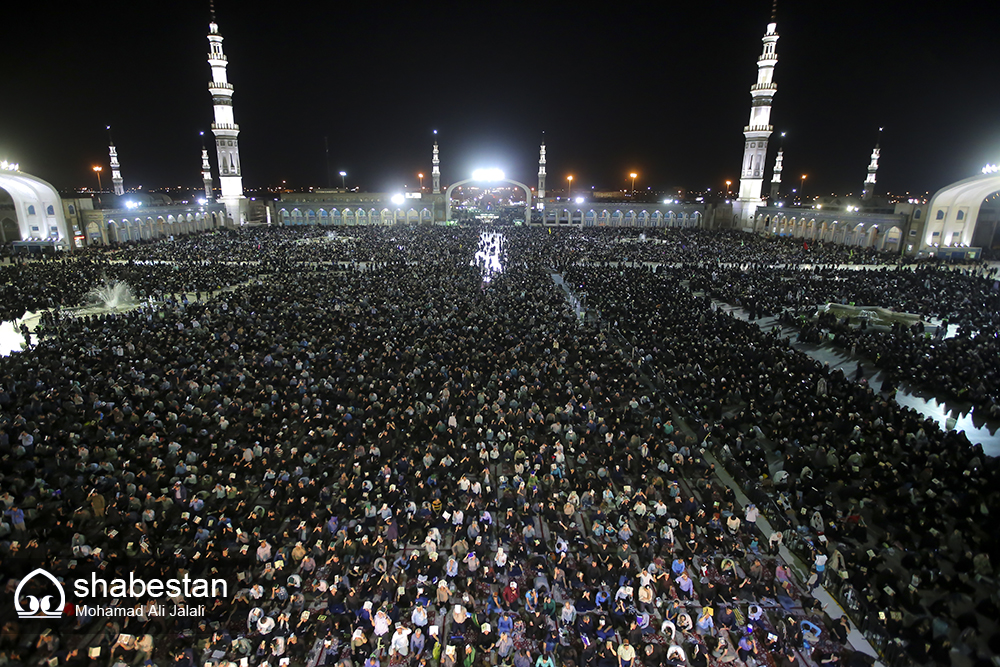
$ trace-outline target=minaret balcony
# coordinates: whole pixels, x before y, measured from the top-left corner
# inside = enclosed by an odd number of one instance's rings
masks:
[[[753,85],[750,89],[751,93],[758,91],[776,91],[778,86],[774,83],[759,83]]]
[[[764,132],[769,133],[773,132],[773,126],[769,125],[758,125],[754,126],[744,126],[744,132]]]
[[[777,62],[778,58],[776,54],[762,54],[758,59],[758,64],[769,64],[773,65]]]
[[[238,124],[212,123],[210,128],[213,130],[222,130],[239,131],[239,127]]]
[[[210,65],[213,61],[217,61],[223,64],[223,65],[227,63],[227,56],[222,53],[208,53],[207,55]]]

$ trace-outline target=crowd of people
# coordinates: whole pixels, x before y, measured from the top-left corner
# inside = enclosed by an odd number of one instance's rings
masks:
[[[917,662],[947,664],[953,654],[974,662],[998,651],[989,514],[999,511],[995,464],[966,442],[791,349],[787,343],[714,308],[710,298],[692,296],[681,263],[726,243],[693,229],[641,242],[630,233],[506,229],[500,236],[465,227],[256,229],[190,237],[17,267],[9,281],[32,277],[2,302],[9,313],[60,293],[68,307],[80,267],[95,266],[89,278],[120,268],[148,300],[135,310],[81,316],[53,307],[28,351],[0,360],[0,563],[8,594],[39,566],[66,582],[71,612],[47,624],[18,618],[9,604],[1,611],[0,660],[3,664],[308,665],[580,666],[860,664],[845,621],[833,620],[813,596],[818,586],[844,582],[891,613],[884,623]],[[128,578],[226,580],[226,595],[73,599],[71,581]],[[763,531],[761,511],[718,477],[715,460],[750,471],[749,482],[787,511],[811,571],[798,578],[781,532]],[[738,262],[751,244],[762,262],[770,242],[750,236],[716,260]],[[597,316],[580,318],[551,274],[556,271]],[[108,618],[88,613],[84,605],[133,611]],[[776,264],[798,252],[785,241],[775,241]],[[156,606],[201,609],[191,616],[163,616]],[[851,255],[832,246],[821,251],[830,264]],[[680,259],[650,259],[678,242]]]
[[[690,287],[723,302],[746,309],[751,319],[779,315],[782,322],[802,329],[801,339],[816,342],[832,336],[833,344],[868,358],[887,373],[892,388],[904,381],[912,387],[931,391],[941,399],[971,404],[988,419],[1000,418],[1000,348],[997,335],[1000,330],[1000,291],[995,267],[978,266],[957,270],[943,265],[868,269],[731,266],[682,266],[671,270],[690,279]],[[839,318],[822,310],[830,303],[879,307],[920,317],[915,323],[897,321],[885,326],[868,326],[866,320]]]
[[[645,268],[577,267],[566,273],[635,347],[635,354],[686,412],[702,419],[720,456],[736,463],[772,500],[799,533],[835,548],[847,582],[875,607],[907,610],[905,616],[889,617],[886,632],[907,638],[913,660],[945,662],[953,645],[995,654],[1000,647],[993,623],[996,607],[996,590],[994,572],[989,556],[997,551],[996,538],[989,529],[988,517],[999,508],[995,463],[958,433],[941,431],[934,422],[875,393],[872,388],[793,349],[786,340],[715,307],[709,296],[695,297],[681,286],[677,271]]]

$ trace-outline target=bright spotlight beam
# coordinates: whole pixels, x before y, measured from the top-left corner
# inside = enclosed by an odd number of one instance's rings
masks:
[[[485,169],[478,169],[473,172],[472,177],[474,180],[481,181],[500,181],[505,180],[505,175],[503,171],[497,168],[487,168]]]

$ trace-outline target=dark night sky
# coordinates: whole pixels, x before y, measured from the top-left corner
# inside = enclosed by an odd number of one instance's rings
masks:
[[[431,130],[439,129],[444,183],[464,179],[475,166],[500,166],[511,177],[535,184],[538,142],[545,130],[550,190],[575,174],[574,186],[625,187],[630,169],[641,173],[637,186],[723,187],[726,179],[737,181],[752,85],[770,8],[767,1],[683,3],[269,3],[217,0],[217,15],[229,64],[246,186],[325,184],[324,135],[329,137],[332,172],[347,170],[349,184],[382,191],[415,184],[418,170],[430,175]],[[987,162],[1000,162],[1000,92],[994,75],[997,5],[987,2],[955,2],[920,8],[915,2],[784,2],[778,9],[778,90],[771,119],[776,131],[785,131],[785,185],[808,173],[807,192],[859,191],[878,126],[885,125],[878,190],[924,192],[974,174]],[[212,119],[207,52],[208,2],[114,1],[61,5],[19,3],[6,9],[4,102],[0,107],[0,155],[61,188],[92,184],[92,164],[107,164],[105,124],[112,123],[127,186],[200,185],[198,129],[208,130]],[[768,169],[776,149],[772,138]]]

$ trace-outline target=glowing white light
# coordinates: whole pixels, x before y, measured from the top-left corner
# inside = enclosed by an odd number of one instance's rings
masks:
[[[199,205],[204,205],[206,202],[207,201],[203,198],[199,198],[197,201]]]
[[[583,198],[585,197],[579,196],[575,198],[575,202],[578,204],[580,204],[584,203],[585,199]]]
[[[995,173],[1000,171],[1000,166],[993,164],[987,164],[982,170],[982,174],[988,174]]]
[[[505,175],[503,171],[497,168],[488,168],[486,169],[478,169],[473,172],[472,177],[474,180],[481,181],[498,181],[505,180]]]
[[[11,163],[6,160],[2,160],[4,161],[0,161],[0,169],[7,171],[19,171],[19,163]]]
[[[396,194],[391,197],[392,204],[400,205],[404,203],[405,197],[401,194]]]
[[[139,203],[132,201],[126,201],[125,203],[127,208],[130,209],[134,209],[138,207]]]

